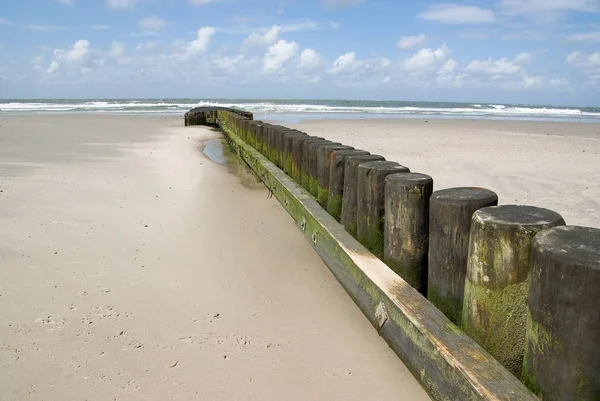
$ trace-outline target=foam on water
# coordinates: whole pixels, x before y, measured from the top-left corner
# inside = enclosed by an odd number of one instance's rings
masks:
[[[108,113],[126,113],[181,114],[196,106],[213,106],[236,107],[259,114],[268,114],[288,115],[292,114],[345,115],[358,115],[370,117],[385,116],[406,116],[485,117],[497,118],[536,119],[600,120],[600,108],[586,107],[566,107],[496,104],[481,104],[426,102],[378,101],[302,100],[237,100],[157,99],[102,99],[80,100],[4,100],[0,101],[0,113],[31,112],[85,112]]]

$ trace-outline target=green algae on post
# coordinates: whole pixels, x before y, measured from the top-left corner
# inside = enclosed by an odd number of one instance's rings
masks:
[[[503,205],[483,208],[474,213],[471,224],[467,270],[464,292],[464,306],[462,310],[462,328],[468,334],[517,377],[520,377],[523,364],[526,318],[526,305],[529,283],[531,241],[538,232],[545,229],[565,224],[563,218],[557,213],[547,209],[517,205]]]

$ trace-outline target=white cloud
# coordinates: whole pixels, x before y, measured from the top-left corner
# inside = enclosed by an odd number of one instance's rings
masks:
[[[263,72],[268,74],[275,73],[281,70],[285,62],[296,56],[300,46],[295,42],[288,42],[284,40],[280,40],[271,46],[270,46],[264,57],[263,68]]]
[[[100,24],[90,25],[90,29],[95,30],[110,30],[111,28],[111,26]]]
[[[293,24],[287,24],[282,26],[282,31],[285,32],[295,32],[307,30],[315,30],[320,28],[320,24],[317,22],[309,19],[302,22]]]
[[[227,57],[225,57],[217,58],[214,62],[217,67],[221,69],[229,70],[233,70],[239,63],[245,59],[245,55],[238,55],[234,57],[225,56]]]
[[[184,60],[188,60],[193,57],[197,56],[205,52],[210,44],[211,39],[215,32],[215,29],[211,27],[202,27],[197,32],[197,38],[193,41],[188,43],[184,48],[182,53],[177,54],[177,58]]]
[[[397,47],[402,50],[406,50],[411,49],[417,45],[422,43],[426,41],[426,37],[423,33],[418,35],[412,36],[402,36],[397,43]]]
[[[569,81],[563,78],[553,78],[555,79],[551,79],[550,84],[554,87],[560,87],[567,86]]]
[[[124,55],[126,51],[126,46],[122,43],[117,41],[113,41],[111,45],[111,48],[109,52],[109,56],[114,58],[118,58]]]
[[[322,4],[327,7],[330,8],[341,8],[359,4],[364,2],[367,0],[321,0]]]
[[[442,75],[448,75],[454,72],[458,64],[455,60],[451,59],[448,59],[448,60],[440,69],[437,73],[437,74]]]
[[[409,58],[404,61],[403,65],[406,70],[414,72],[423,72],[436,70],[447,61],[451,50],[444,43],[441,47],[435,50],[428,48],[424,48]]]
[[[189,3],[196,6],[201,5],[206,5],[212,3],[216,3],[221,1],[223,0],[189,0]]]
[[[54,52],[54,57],[47,71],[51,73],[58,69],[63,64],[71,66],[74,65],[84,65],[89,59],[91,52],[91,43],[86,40],[78,40],[69,50],[55,49]]]
[[[600,41],[600,31],[595,31],[597,32],[592,32],[573,34],[568,36],[567,39],[574,41]]]
[[[597,0],[501,0],[500,7],[505,13],[512,14],[533,14],[549,12],[572,11],[596,11],[600,10],[600,2]]]
[[[275,25],[267,30],[265,30],[260,33],[256,32],[251,34],[244,40],[242,44],[242,48],[262,47],[269,46],[276,42],[282,29],[282,27],[278,25]]]
[[[152,16],[139,20],[138,26],[142,32],[149,33],[157,33],[162,30],[166,27],[167,23],[166,21],[157,16]]]
[[[523,64],[531,62],[533,58],[532,57],[531,53],[520,53],[514,58],[513,62],[516,64]]]
[[[485,9],[475,6],[468,6],[448,3],[431,5],[424,11],[418,14],[417,17],[421,19],[439,22],[449,24],[467,24],[490,23],[495,22],[495,16],[493,11],[489,9]]]
[[[147,41],[149,42],[144,42],[140,43],[136,46],[136,50],[139,52],[151,52],[156,50],[161,45],[161,41]]]
[[[472,61],[465,69],[465,71],[471,73],[476,74],[496,76],[500,76],[513,74],[521,70],[521,66],[515,64],[506,58],[502,58],[498,60],[494,60],[490,59],[484,61],[476,60]]]
[[[360,66],[361,62],[356,60],[356,52],[350,52],[338,57],[334,62],[332,66],[329,70],[329,73],[336,75],[338,74],[350,72],[354,71]]]
[[[309,48],[303,51],[300,56],[300,62],[299,64],[301,68],[308,69],[313,69],[320,65],[321,60],[321,56],[314,50]]]
[[[597,69],[600,73],[600,52],[594,53],[587,55],[579,51],[574,51],[568,55],[566,60],[568,64],[574,67],[582,69]]]
[[[138,0],[106,0],[106,6],[111,9],[128,9],[133,8]]]
[[[54,31],[63,30],[67,29],[67,27],[62,25],[26,25],[25,27],[28,29],[38,31]]]

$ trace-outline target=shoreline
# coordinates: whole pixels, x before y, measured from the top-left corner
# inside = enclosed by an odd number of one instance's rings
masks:
[[[447,121],[461,121],[465,120],[482,121],[502,121],[552,123],[587,124],[600,124],[600,117],[550,117],[501,116],[481,115],[458,115],[432,114],[360,113],[320,113],[288,112],[282,113],[255,111],[255,120],[270,121],[292,125],[299,124],[306,121],[317,122],[335,121],[340,120],[346,121],[377,120],[422,120],[427,119]],[[105,111],[101,110],[77,111],[32,110],[18,111],[0,111],[0,117],[12,117],[28,115],[38,115],[45,116],[56,115],[129,116],[177,117],[182,118],[186,111]]]

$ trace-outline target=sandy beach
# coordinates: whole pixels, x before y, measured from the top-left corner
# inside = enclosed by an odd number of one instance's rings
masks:
[[[182,128],[182,117],[24,114],[0,117],[0,394],[1,400],[182,400],[199,399],[222,400],[390,399],[423,400],[429,399],[419,385],[342,289],[275,199],[267,199],[268,192],[240,170],[216,164],[201,154],[202,141],[218,137],[218,132],[198,127]],[[378,138],[365,147],[377,151]]]
[[[364,120],[346,120],[306,121],[293,126],[312,135],[316,135],[385,156],[389,160],[399,162],[414,171],[431,175],[434,180],[434,190],[460,186],[478,186],[488,188],[498,192],[500,204],[524,204],[548,208],[560,213],[569,225],[600,226],[600,123],[586,123],[449,119],[386,119]]]

